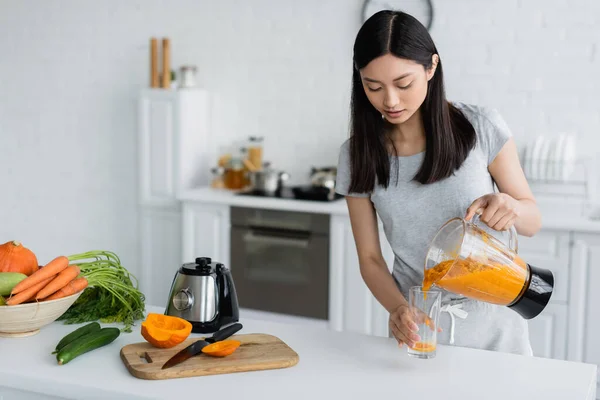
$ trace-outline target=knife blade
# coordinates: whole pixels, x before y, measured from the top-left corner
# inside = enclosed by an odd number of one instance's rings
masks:
[[[166,369],[174,366],[202,352],[202,349],[210,344],[226,339],[238,331],[243,327],[241,323],[235,323],[216,332],[210,337],[196,341],[180,351],[165,362],[161,369]]]

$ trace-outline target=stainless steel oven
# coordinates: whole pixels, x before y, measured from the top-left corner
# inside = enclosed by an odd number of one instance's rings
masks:
[[[239,207],[231,207],[231,272],[235,283],[240,307],[244,308],[328,320],[329,269],[329,215],[323,214]]]

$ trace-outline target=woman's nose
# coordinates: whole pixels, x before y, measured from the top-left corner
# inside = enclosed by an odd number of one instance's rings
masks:
[[[389,109],[393,109],[395,107],[399,104],[399,98],[398,98],[393,91],[387,91],[387,92],[384,98],[384,106]]]

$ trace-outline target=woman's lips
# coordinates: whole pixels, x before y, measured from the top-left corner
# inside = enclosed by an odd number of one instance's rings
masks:
[[[389,111],[385,110],[386,115],[391,118],[397,118],[406,110],[401,110]]]

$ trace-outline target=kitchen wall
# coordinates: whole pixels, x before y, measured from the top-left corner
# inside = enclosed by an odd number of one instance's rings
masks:
[[[148,42],[150,35],[171,37],[173,49],[173,65],[196,64],[199,70],[198,83],[214,94],[212,133],[223,145],[254,134],[266,137],[266,157],[276,165],[289,171],[296,182],[306,179],[309,166],[335,164],[339,144],[346,138],[352,41],[360,23],[362,0],[249,1],[147,0],[64,1],[0,0],[0,138],[0,180],[3,184],[0,199],[0,241],[19,239],[36,251],[43,263],[57,255],[100,248],[116,251],[134,272],[138,268],[136,189],[136,96],[138,88],[148,83]],[[436,19],[432,33],[438,45],[446,73],[448,95],[452,99],[498,107],[512,128],[519,144],[525,144],[537,135],[569,131],[579,134],[581,151],[592,156],[600,146],[600,105],[595,94],[600,90],[600,34],[600,3],[596,0],[448,0],[435,2]]]

